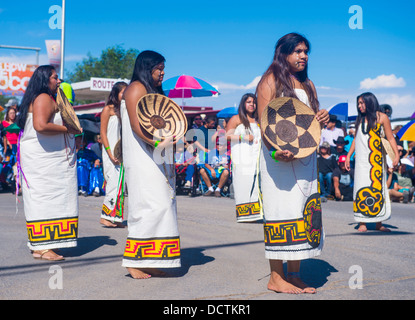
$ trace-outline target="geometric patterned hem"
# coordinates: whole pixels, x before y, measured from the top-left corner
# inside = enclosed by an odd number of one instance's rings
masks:
[[[102,211],[101,215],[101,219],[103,219],[113,223],[121,223],[123,222],[123,218],[119,216],[114,216],[116,217],[109,216],[105,213]]]
[[[161,261],[157,260],[146,260],[140,261],[125,259],[125,257],[122,261],[122,267],[141,268],[177,268],[181,267],[181,260],[180,258],[169,260],[165,260]]]
[[[261,209],[259,202],[260,201],[258,201],[254,202],[241,204],[236,205],[236,216],[237,222],[245,222],[262,220]]]
[[[355,212],[354,215],[354,221],[358,222],[367,223],[373,223],[385,221],[390,219],[391,217],[390,215],[385,217],[385,215],[380,215],[373,217],[364,216],[360,214]]]
[[[101,218],[102,218],[111,222],[123,222],[123,215],[118,208],[116,209],[112,209],[108,208],[105,204],[103,204],[101,214]]]
[[[58,249],[76,247],[77,245],[77,240],[71,240],[69,241],[57,241],[38,244],[40,243],[34,243],[28,242],[27,244],[30,250],[39,250]]]
[[[297,248],[290,248],[292,249],[287,248],[265,247],[265,258],[269,260],[286,260],[288,261],[303,260],[315,257],[320,255],[323,247],[323,243],[322,242],[318,248],[310,248],[308,245],[304,246],[297,246]]]
[[[123,259],[126,260],[130,260],[134,265],[140,261],[145,261],[152,262],[149,264],[154,264],[154,262],[159,262],[160,264],[164,264],[169,265],[171,261],[180,259],[180,237],[151,238],[147,239],[127,238]]]
[[[78,217],[72,217],[70,218],[62,218],[53,220],[49,220],[27,221],[26,223],[28,235],[28,244],[30,248],[36,248],[36,250],[71,247],[76,246],[78,234]]]

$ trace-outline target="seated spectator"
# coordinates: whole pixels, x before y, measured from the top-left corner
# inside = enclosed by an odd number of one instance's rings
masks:
[[[399,145],[397,146],[398,150],[400,159],[403,159],[405,156],[406,158],[407,152],[403,147],[404,146]]]
[[[355,137],[355,124],[352,124],[349,126],[348,133],[345,138],[345,141],[348,141],[344,148],[346,151],[347,152],[349,151],[353,141]],[[355,153],[353,153],[350,160],[350,164],[351,168],[354,168],[355,162]]]
[[[415,147],[413,147],[409,150],[407,158],[411,163],[411,166],[414,167],[415,153]]]
[[[87,196],[89,187],[89,178],[90,172],[93,167],[93,165],[98,158],[96,154],[91,150],[86,148],[87,144],[82,134],[75,136],[77,148],[77,164],[78,186],[78,191],[80,195]]]
[[[344,137],[340,137],[336,140],[334,140],[334,142],[336,145],[335,149],[334,150],[333,155],[338,163],[339,159],[342,155],[347,156],[347,152],[348,153],[345,149],[345,146],[349,144],[349,141],[345,140],[345,138]]]
[[[396,172],[397,179],[397,183],[399,187],[398,191],[403,193],[403,203],[406,203],[411,201],[413,197],[414,191],[414,189],[412,181],[412,176],[413,176],[412,172],[413,168],[409,166],[410,162],[406,159],[402,159],[400,164]],[[410,167],[407,171],[407,166]]]
[[[93,195],[97,197],[98,197],[105,194],[104,187],[104,179],[102,165],[100,159],[96,159],[92,168],[89,174],[89,176],[88,195]]]
[[[93,151],[100,160],[102,160],[102,143],[101,136],[98,134],[94,136],[94,143],[89,143],[86,148]]]
[[[229,164],[230,158],[227,152],[227,145],[226,141],[221,141],[225,139],[219,139],[218,143],[216,144],[216,148],[210,151],[207,158],[209,160],[205,164],[200,167],[200,174],[208,189],[208,191],[203,195],[208,196],[212,196],[221,197],[221,191],[227,182],[230,175]],[[219,179],[219,181],[216,190],[214,190],[212,184]]]
[[[199,128],[203,125],[203,121],[201,115],[196,115],[193,119],[193,124],[189,127],[193,129],[197,129]]]
[[[337,161],[336,163],[335,157],[330,154],[330,145],[326,140],[319,148],[319,154],[317,160],[319,171],[319,178],[321,199],[322,203],[327,201],[327,197],[331,196],[332,182],[332,174],[334,170],[337,166]]]
[[[399,137],[398,138],[397,134],[403,126],[402,125],[398,125],[393,128],[392,132],[395,138],[395,140],[398,146],[403,146],[403,141],[401,141]]]
[[[389,194],[391,201],[395,202],[399,202],[403,200],[404,198],[404,193],[407,193],[409,196],[409,192],[401,192],[397,191],[402,188],[399,185],[397,176],[393,168],[388,168],[387,183],[387,185],[389,189]]]
[[[353,201],[353,190],[354,174],[354,170],[352,167],[349,172],[345,167],[346,155],[343,155],[339,157],[338,163],[338,167],[335,168],[332,175],[333,179],[334,194],[337,201]]]
[[[192,183],[192,179],[194,175],[196,163],[196,157],[193,153],[193,145],[189,144],[185,151],[184,147],[184,143],[182,141],[176,144],[175,160],[176,172],[179,175],[185,173],[185,181],[184,188],[190,188]]]
[[[199,155],[200,161],[204,163],[207,162],[207,155],[210,150],[215,148],[215,141],[212,137],[216,132],[216,116],[208,116],[204,124],[197,129],[197,134],[193,138],[194,147],[196,148]],[[198,137],[202,139],[202,141],[198,140]]]
[[[321,140],[320,144],[321,146],[324,142],[328,142],[332,149],[331,152],[333,152],[336,145],[335,146],[334,140],[337,140],[340,136],[344,137],[344,134],[342,129],[336,127],[337,120],[337,116],[335,115],[330,115],[330,119],[327,125],[322,131],[321,136]]]

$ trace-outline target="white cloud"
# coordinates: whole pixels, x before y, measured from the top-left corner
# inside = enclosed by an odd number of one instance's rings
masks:
[[[231,83],[227,83],[219,82],[214,84],[213,86],[217,88],[219,89],[217,90],[252,90],[256,89],[257,86],[261,78],[261,76],[256,76],[249,84],[245,85],[239,85]]]
[[[366,89],[387,88],[392,88],[403,87],[407,86],[405,81],[402,77],[398,78],[393,74],[389,75],[380,75],[377,77],[373,79],[369,78],[367,78],[360,82],[360,89]]]
[[[389,104],[392,106],[403,107],[410,107],[410,106],[414,107],[415,105],[415,96],[411,95],[412,94],[402,95],[403,96],[396,94],[379,94],[378,96],[379,100],[378,98],[380,104],[384,103]]]
[[[415,111],[415,95],[411,94],[406,94],[402,95],[394,94],[381,93],[376,95],[380,104],[389,104],[393,109],[393,115],[392,113],[393,118],[408,117],[412,115]]]

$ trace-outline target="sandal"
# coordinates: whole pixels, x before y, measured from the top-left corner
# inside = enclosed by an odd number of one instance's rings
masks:
[[[44,260],[53,261],[59,261],[64,260],[64,257],[56,254],[55,252],[49,249],[45,250],[39,251],[32,251],[32,255],[34,259]],[[54,254],[54,256],[52,257],[45,257],[44,255],[49,252]]]

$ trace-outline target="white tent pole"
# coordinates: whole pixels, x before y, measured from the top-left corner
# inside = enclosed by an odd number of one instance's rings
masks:
[[[64,79],[64,59],[65,41],[65,0],[62,0],[62,16],[61,35],[61,57],[60,74],[60,78],[63,79]]]

